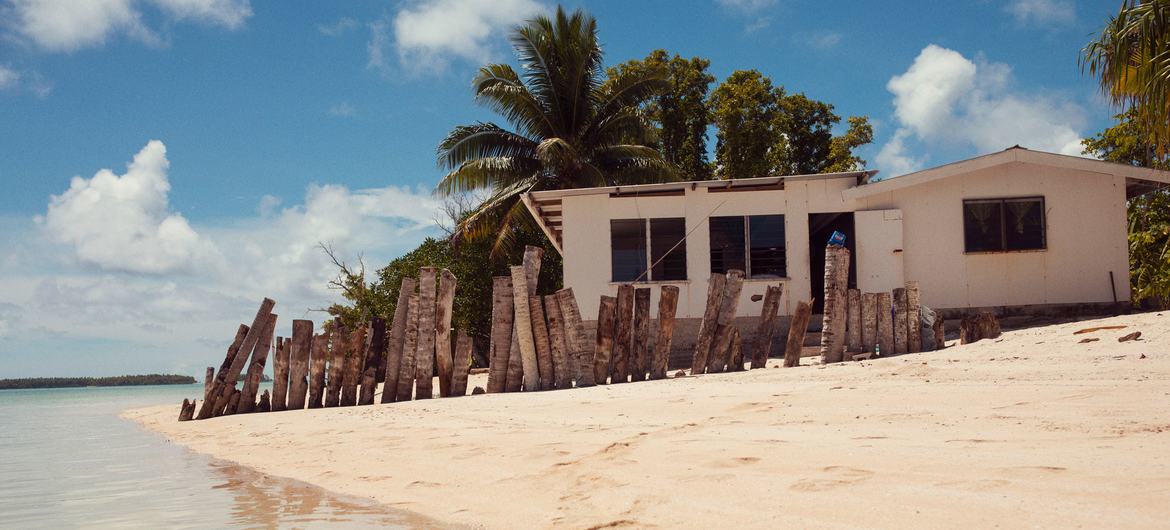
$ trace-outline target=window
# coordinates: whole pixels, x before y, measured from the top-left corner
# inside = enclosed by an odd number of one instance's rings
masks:
[[[712,273],[725,273],[729,270],[736,269],[743,270],[748,278],[779,278],[786,277],[786,257],[784,219],[784,215],[759,215],[751,216],[712,217],[709,221],[710,233],[711,265]]]
[[[963,204],[965,247],[967,252],[996,252],[1022,250],[1040,250],[1046,248],[1045,205],[1043,196],[1026,198],[965,200]]]
[[[671,281],[687,279],[685,231],[685,218],[661,218],[657,219],[629,219],[611,220],[611,248],[612,280],[616,282],[647,281]],[[648,263],[650,268],[647,274]]]

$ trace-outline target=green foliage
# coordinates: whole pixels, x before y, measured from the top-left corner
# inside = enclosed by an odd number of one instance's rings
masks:
[[[766,176],[772,173],[773,162],[769,154],[777,140],[773,127],[776,115],[776,97],[783,94],[782,89],[776,90],[769,79],[756,70],[741,70],[733,73],[711,94],[710,103],[714,123],[718,129],[716,149],[716,162],[719,179],[737,179]]]
[[[156,385],[176,385],[193,384],[197,381],[191,376],[167,374],[149,374],[145,375],[126,375],[110,377],[59,377],[0,379],[0,390],[21,389],[56,388],[91,387],[135,386]]]

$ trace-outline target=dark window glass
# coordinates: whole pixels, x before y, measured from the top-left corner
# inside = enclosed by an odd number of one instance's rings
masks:
[[[685,228],[685,219],[681,218],[650,219],[651,253],[651,261],[654,265],[651,272],[651,279],[655,281],[676,280],[687,280],[686,259]]]
[[[712,273],[725,273],[731,269],[745,270],[745,242],[744,217],[740,216],[733,217],[713,217],[709,218],[710,237],[711,269]]]
[[[754,278],[778,278],[786,276],[784,215],[760,215],[748,217],[749,236],[750,276]]]
[[[612,276],[614,282],[626,282],[640,279],[646,280],[643,274],[646,270],[646,224],[644,219],[627,219],[623,220],[611,220],[611,238]]]
[[[966,248],[967,252],[1003,250],[1002,235],[1002,202],[997,200],[964,201],[964,227]]]
[[[1043,199],[1035,198],[1027,199],[1009,199],[1004,201],[1005,248],[1009,250],[1029,250],[1045,248],[1044,211]]]
[[[1004,199],[985,199],[964,201],[964,229],[966,252],[976,252],[1016,250],[1034,250],[1046,248],[1044,201],[1042,197],[1034,198]]]

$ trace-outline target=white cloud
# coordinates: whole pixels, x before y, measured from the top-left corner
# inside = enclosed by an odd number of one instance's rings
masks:
[[[811,32],[803,32],[795,34],[793,38],[797,43],[813,49],[822,50],[828,50],[837,47],[840,43],[843,37],[841,33],[833,31],[813,31]]]
[[[324,35],[334,37],[348,32],[358,27],[358,21],[349,17],[343,17],[330,24],[321,24],[317,25],[318,31]]]
[[[149,4],[159,10],[170,20],[190,20],[218,25],[231,29],[239,28],[251,14],[249,0],[11,0],[13,17],[9,24],[18,33],[44,50],[59,52],[69,52],[103,45],[112,35],[123,34],[130,38],[152,45],[158,45],[163,41],[143,20],[142,5]]]
[[[877,167],[882,171],[881,177],[894,176],[905,174],[920,170],[924,167],[925,161],[923,157],[915,157],[907,153],[905,142],[910,133],[907,129],[899,129],[889,141],[881,148],[876,156]]]
[[[0,90],[10,89],[16,87],[21,78],[21,74],[14,70],[3,65],[0,65]]]
[[[0,65],[0,91],[5,91],[10,93],[27,92],[31,93],[38,97],[43,98],[48,96],[52,90],[52,84],[46,80],[39,72],[33,71],[23,71],[17,70],[5,65]]]
[[[778,0],[717,0],[717,3],[722,7],[748,13],[753,13],[774,6]]]
[[[1046,25],[1067,25],[1073,23],[1076,18],[1076,11],[1072,0],[1010,0],[1004,9],[1021,25],[1037,24]]]
[[[907,71],[890,79],[886,87],[894,96],[895,115],[900,127],[879,155],[878,162],[891,164],[886,173],[899,174],[894,168],[920,167],[928,157],[907,155],[908,143],[911,138],[926,147],[948,146],[975,149],[979,154],[999,150],[1018,144],[1040,150],[1079,155],[1084,111],[1079,105],[1049,95],[1024,93],[1014,89],[1011,67],[1001,63],[991,63],[981,59],[973,61],[954,51],[931,44],[924,48]]]
[[[443,71],[452,61],[458,59],[480,64],[491,59],[493,47],[492,38],[501,37],[507,29],[538,13],[545,11],[545,7],[534,0],[430,0],[411,2],[396,13],[392,22],[395,46],[401,66],[410,73]],[[384,66],[385,62],[382,50],[386,44],[386,32],[389,28],[383,23],[371,24],[371,40],[369,46],[370,66]]]
[[[356,115],[356,108],[348,102],[344,101],[330,106],[327,112],[328,115],[336,117],[352,117]]]

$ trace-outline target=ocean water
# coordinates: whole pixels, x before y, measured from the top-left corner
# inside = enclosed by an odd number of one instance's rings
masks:
[[[177,415],[183,397],[201,397],[203,386],[198,385],[0,391],[0,528],[405,528],[418,525],[408,515],[365,500],[338,496],[307,484],[263,475],[252,470],[190,452],[118,416],[123,409],[173,403]]]

